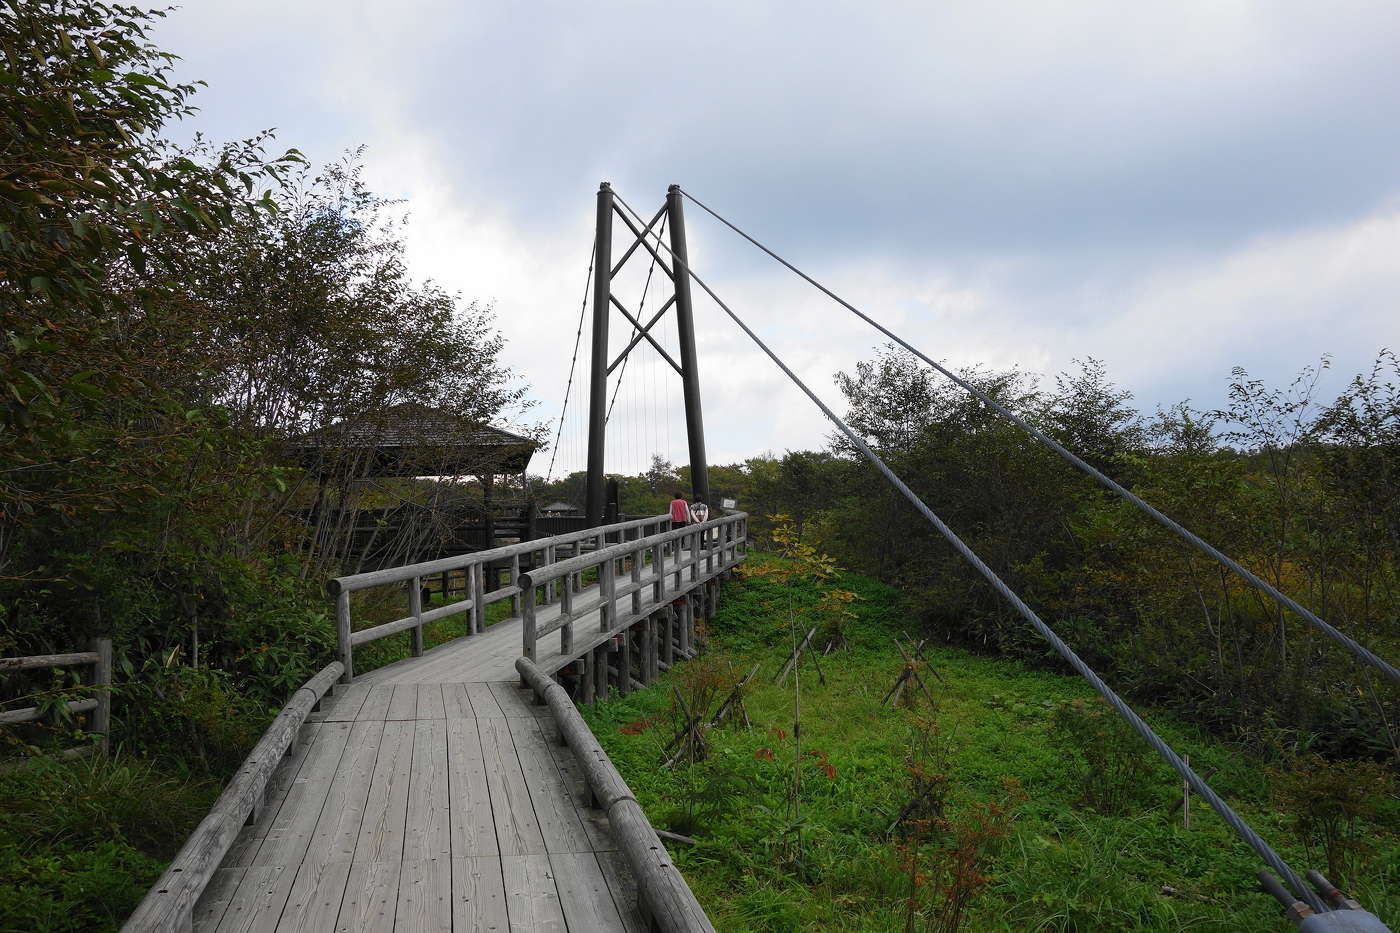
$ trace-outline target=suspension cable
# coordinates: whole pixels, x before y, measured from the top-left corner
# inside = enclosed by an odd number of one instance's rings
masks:
[[[1347,649],[1356,659],[1377,669],[1394,683],[1400,684],[1400,671],[1370,650],[1331,625],[1260,577],[1081,458],[985,393],[930,357],[776,253],[687,192],[682,189],[684,196],[772,258],[993,409],[1080,470],[1276,601],[1281,606],[1294,612],[1333,641]]]
[[[551,453],[551,460],[546,479],[547,484],[551,480],[569,402],[587,306],[587,301],[597,249],[597,236],[595,231],[593,243],[590,249],[590,257],[576,335],[563,405],[561,409],[555,443]]]
[[[1284,878],[1298,896],[1320,914],[1328,910],[1319,897],[1275,851],[1143,720],[1128,705],[1113,689],[980,558],[868,445],[813,392],[683,260],[668,249],[678,269],[689,275],[730,318],[821,411],[833,424],[979,573],[1005,599],[1017,610],[1075,671],[1085,678],[1114,709],[1221,817],[1266,863]],[[616,200],[635,216],[635,211],[615,192]]]

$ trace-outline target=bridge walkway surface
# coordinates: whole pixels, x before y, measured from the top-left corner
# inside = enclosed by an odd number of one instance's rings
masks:
[[[294,931],[508,931],[714,933],[711,925],[630,792],[579,714],[563,682],[589,702],[614,690],[625,693],[698,652],[697,629],[717,604],[719,579],[745,558],[746,515],[736,513],[696,527],[648,535],[665,517],[644,519],[451,559],[471,571],[471,594],[460,602],[429,610],[420,595],[423,576],[444,568],[435,561],[335,580],[342,656],[297,690],[124,928],[124,933]],[[346,592],[370,586],[396,587],[410,600],[409,618],[352,629]],[[353,645],[414,627],[413,657],[353,677]],[[488,560],[519,557],[533,547],[552,559],[502,587],[486,592],[480,568]],[[422,652],[421,625],[456,615],[467,634]],[[509,599],[519,614],[483,628],[483,607]],[[573,556],[560,560],[559,549],[571,543]]]
[[[195,910],[196,931],[349,931],[356,930],[645,931],[629,869],[609,837],[606,817],[589,808],[587,792],[572,753],[554,740],[547,707],[532,705],[530,692],[506,682],[366,682],[368,678],[345,687],[304,725],[297,751],[279,768],[260,817],[243,830]]]

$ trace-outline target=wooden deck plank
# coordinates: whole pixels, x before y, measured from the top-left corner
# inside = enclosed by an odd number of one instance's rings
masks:
[[[208,933],[216,929],[246,872],[244,868],[223,868],[216,870],[209,884],[200,898],[193,912],[193,933]]]
[[[594,931],[601,933],[623,933],[624,924],[593,852],[551,853],[549,859],[560,903],[570,929]]]
[[[499,850],[477,719],[449,719],[446,723],[449,753],[448,759],[449,816],[453,857],[496,856]]]
[[[417,685],[417,698],[416,719],[420,720],[435,719],[444,719],[446,715],[442,685],[438,683]]]
[[[445,716],[449,719],[476,718],[465,684],[461,683],[446,683],[441,685],[445,707]]]
[[[364,817],[357,838],[354,858],[355,862],[386,861],[398,862],[402,857],[412,756],[413,723],[386,721],[365,807]]]
[[[305,855],[307,861],[349,861],[353,858],[359,833],[365,817],[366,806],[385,726],[383,721],[363,721],[352,723],[347,746],[332,780],[330,790]]]
[[[358,861],[352,864],[345,889],[345,900],[341,907],[335,929],[339,933],[383,933],[394,929],[399,887],[400,863],[396,861]]]
[[[544,854],[546,849],[508,726],[504,718],[478,719],[484,761],[498,845],[502,855],[517,855]]]
[[[544,855],[502,856],[503,877],[510,933],[567,933],[567,928],[548,857]]]
[[[593,851],[598,852],[616,850],[616,844],[611,836],[609,819],[604,811],[591,805],[591,797],[584,774],[572,749],[556,740],[554,724],[541,722],[541,731],[550,754],[563,779],[563,785],[585,832]]]
[[[487,856],[452,859],[452,922],[454,931],[496,931],[503,933],[509,929],[502,865],[500,859]]]
[[[307,757],[315,746],[320,735],[323,723],[306,723],[301,729],[296,749],[273,773],[267,786],[263,805],[258,811],[256,820],[242,829],[223,861],[222,866],[226,868],[248,867],[274,822],[286,797]]]
[[[385,721],[394,690],[394,684],[373,684],[356,717],[358,721],[375,720]]]
[[[637,883],[622,853],[615,849],[610,851],[600,851],[595,854],[626,933],[651,933],[651,926],[645,919],[639,900],[639,891]]]
[[[536,719],[515,718],[506,720],[510,731],[547,852],[592,852],[591,842],[578,817],[564,780],[547,746],[547,740]]]
[[[354,721],[371,688],[370,684],[356,682],[348,685],[337,686],[333,693],[322,699],[322,708],[308,715],[308,721]]]
[[[398,899],[394,925],[394,933],[441,933],[452,930],[452,862],[450,858],[424,860],[410,859],[403,862],[399,878]]]
[[[348,876],[351,866],[348,861],[325,863],[309,859],[301,865],[276,929],[280,933],[333,933],[345,895]]]
[[[417,709],[417,685],[400,683],[394,686],[394,691],[386,713],[386,720],[415,720]]]
[[[463,684],[470,699],[476,717],[480,719],[489,718],[504,718],[506,714],[501,707],[488,683],[484,682],[471,682]]]
[[[251,864],[256,866],[277,865],[299,865],[308,846],[348,741],[353,723],[329,722],[321,725],[321,733],[315,746],[309,753],[265,838],[251,859]]]
[[[296,875],[296,866],[268,865],[247,868],[239,885],[216,929],[218,933],[270,933],[275,930]]]
[[[532,690],[522,688],[513,682],[492,682],[487,685],[506,717],[536,719],[542,712],[548,714],[548,706],[533,704],[534,695]]]
[[[431,719],[415,721],[403,856],[404,862],[411,862],[451,858],[452,852],[449,813],[448,744],[445,719]]]

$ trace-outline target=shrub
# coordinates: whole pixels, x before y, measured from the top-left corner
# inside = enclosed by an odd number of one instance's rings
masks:
[[[1141,799],[1156,765],[1152,753],[1137,733],[1121,720],[1101,697],[1089,702],[1077,699],[1061,704],[1053,716],[1053,730],[1063,746],[1071,750],[1086,767],[1083,779],[1083,804],[1105,813],[1122,813]]]
[[[1387,799],[1396,793],[1396,778],[1384,766],[1372,761],[1360,760],[1329,761],[1317,755],[1307,755],[1295,760],[1289,770],[1270,770],[1273,797],[1279,809],[1290,815],[1294,830],[1307,847],[1312,858],[1320,847],[1325,857],[1329,880],[1343,886],[1353,881],[1372,852],[1362,828],[1380,817]]]

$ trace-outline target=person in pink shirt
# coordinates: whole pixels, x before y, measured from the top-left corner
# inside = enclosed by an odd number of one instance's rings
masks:
[[[673,499],[670,504],[670,516],[673,530],[684,527],[689,522],[690,510],[687,500],[678,491],[673,493]]]

